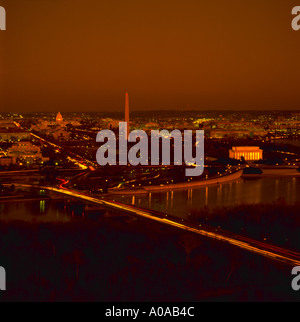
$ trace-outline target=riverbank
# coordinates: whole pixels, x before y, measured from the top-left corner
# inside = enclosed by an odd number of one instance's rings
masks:
[[[253,178],[272,177],[300,177],[300,172],[296,169],[298,168],[261,168],[262,172],[261,174],[243,174],[242,177],[245,178]]]
[[[119,190],[109,189],[109,194],[126,195],[149,194],[147,193],[158,191],[167,191],[179,189],[188,189],[206,186],[219,184],[226,183],[237,180],[242,176],[244,170],[240,170],[235,173],[205,180],[198,181],[194,181],[165,185],[161,185],[145,186],[139,189],[134,190],[132,189],[127,189]]]

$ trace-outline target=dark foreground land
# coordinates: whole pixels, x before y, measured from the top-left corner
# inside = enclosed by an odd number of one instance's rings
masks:
[[[294,250],[300,253],[300,236],[299,232],[300,222],[300,201],[292,205],[288,205],[285,200],[282,198],[275,201],[271,204],[243,204],[231,207],[220,207],[212,209],[205,207],[199,210],[192,210],[191,214],[191,218],[195,221],[210,225],[214,227],[219,227],[225,230],[261,241],[267,242],[288,249]]]
[[[5,267],[7,274],[7,292],[0,292],[0,301],[211,301],[296,301],[300,299],[300,295],[291,289],[291,267],[264,258],[215,241],[183,232],[151,221],[136,219],[121,215],[112,217],[104,217],[94,220],[90,219],[63,224],[37,224],[18,222],[0,223],[0,266]]]

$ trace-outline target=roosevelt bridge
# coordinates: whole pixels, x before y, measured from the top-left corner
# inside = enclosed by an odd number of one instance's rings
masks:
[[[171,226],[178,229],[222,242],[256,254],[275,261],[282,262],[293,267],[296,266],[300,266],[300,253],[262,242],[246,237],[242,236],[206,225],[201,224],[185,219],[180,218],[163,213],[157,212],[152,210],[139,208],[135,206],[125,204],[111,200],[97,197],[89,193],[85,193],[65,188],[63,184],[58,187],[54,187],[34,185],[30,185],[23,183],[14,183],[16,188],[32,189],[34,188],[47,191],[53,196],[57,196],[73,198],[91,204],[115,210],[138,217],[158,222],[165,225]]]

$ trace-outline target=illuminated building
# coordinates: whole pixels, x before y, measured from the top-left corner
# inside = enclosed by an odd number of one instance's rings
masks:
[[[263,157],[263,149],[262,151],[259,147],[253,146],[235,146],[230,150],[229,151],[229,157],[233,159],[240,160],[243,156],[245,160],[253,161],[256,160],[261,160]]]
[[[56,121],[57,123],[61,123],[63,120],[63,118],[60,112],[59,112],[56,117]]]
[[[3,141],[17,141],[26,139],[30,139],[30,134],[27,132],[22,130],[17,127],[16,126],[12,120],[0,120],[0,140]]]
[[[232,138],[240,138],[249,137],[250,135],[250,131],[248,130],[235,130],[221,129],[217,129],[215,130],[211,130],[210,133],[210,138],[214,138],[217,139],[229,137]]]
[[[31,163],[34,161],[38,160],[47,161],[50,159],[48,158],[44,158],[41,151],[41,148],[32,144],[31,142],[27,141],[21,141],[9,148],[7,152],[7,156],[13,158],[13,163],[16,163],[17,158],[18,159],[23,159]]]
[[[9,166],[13,164],[14,163],[14,159],[11,157],[0,157],[0,166]]]
[[[17,129],[16,130],[8,131],[10,130],[4,131],[6,130],[0,130],[0,141],[14,141],[25,140],[29,140],[30,138],[30,133]]]

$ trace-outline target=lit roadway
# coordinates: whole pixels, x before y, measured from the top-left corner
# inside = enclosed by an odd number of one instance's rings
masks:
[[[75,159],[69,156],[68,155],[67,159],[75,164],[84,170],[88,169],[88,166],[85,164],[88,164],[95,165],[95,164],[88,160],[80,161],[84,159],[81,156],[77,155],[75,157],[79,159]],[[47,143],[49,145],[56,149],[56,152],[60,152],[61,150],[65,150],[65,149],[58,145],[46,140],[43,138],[33,133],[31,133],[29,134],[37,139]],[[91,170],[93,170],[93,167],[91,167]]]
[[[88,169],[87,163],[88,164],[90,164],[90,169],[93,170],[94,170],[93,166],[97,165],[96,164],[86,159],[84,159],[80,156],[79,155],[75,155],[76,159],[70,156],[67,156],[67,159],[79,167],[84,170]],[[37,139],[42,141],[46,143],[54,148],[56,152],[61,152],[62,150],[66,151],[65,150],[64,148],[45,139],[31,132],[29,132],[29,134]],[[27,130],[23,128],[22,128],[20,124],[16,122],[14,122],[15,126],[24,130]]]
[[[159,213],[149,210],[141,209],[136,207],[105,199],[96,198],[89,194],[88,194],[63,188],[67,181],[64,181],[58,188],[50,187],[35,187],[38,188],[55,192],[104,206],[132,214],[138,216],[146,218],[184,230],[188,231],[233,245],[245,250],[252,252],[273,260],[279,261],[292,266],[300,266],[300,254],[296,252],[245,237],[241,236],[225,231],[204,225],[200,225],[196,223],[192,222],[165,214]],[[32,187],[32,185],[15,184],[25,187]]]

